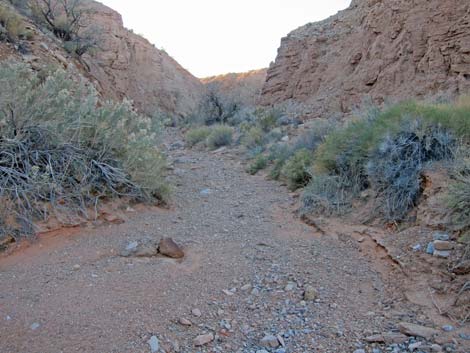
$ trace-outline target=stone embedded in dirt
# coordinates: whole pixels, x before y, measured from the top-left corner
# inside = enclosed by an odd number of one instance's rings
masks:
[[[450,255],[450,251],[446,251],[434,250],[433,256],[441,258],[448,258]]]
[[[267,335],[261,339],[259,345],[262,347],[272,348],[276,348],[280,346],[280,344],[277,337],[273,335]]]
[[[133,241],[127,244],[120,254],[124,257],[136,256],[137,257],[149,257],[156,256],[158,252],[157,246],[155,240],[151,239],[143,239],[138,241]]]
[[[191,312],[193,316],[197,317],[201,317],[202,315],[201,311],[199,309],[195,308],[194,310],[193,308]]]
[[[240,288],[242,292],[243,291],[247,291],[251,289],[252,287],[252,285],[251,284],[247,284],[245,285]]]
[[[430,346],[432,352],[442,352],[443,350],[441,346],[437,344],[433,344],[432,346],[431,344],[431,348]]]
[[[304,294],[304,299],[310,301],[317,299],[318,294],[316,290],[313,286],[308,285],[305,287]]]
[[[451,325],[444,325],[441,327],[443,331],[448,332],[454,331],[455,328]]]
[[[435,250],[434,245],[433,241],[432,243],[431,241],[427,246],[426,251],[427,254],[433,255]]]
[[[229,290],[225,290],[224,288],[223,293],[226,294],[228,296],[233,296],[235,293]]]
[[[433,238],[436,242],[436,240],[443,241],[448,241],[450,238],[449,234],[440,232],[436,232],[433,234]]]
[[[184,257],[184,253],[182,249],[170,238],[163,238],[160,242],[158,247],[158,251],[163,255],[167,256],[171,258],[179,259]]]
[[[40,324],[38,323],[34,323],[30,326],[31,330],[35,331],[36,330],[40,327]]]
[[[371,343],[375,343],[396,344],[400,344],[407,341],[409,339],[405,335],[401,333],[389,332],[385,332],[385,333],[369,336],[365,338],[365,341]]]
[[[427,327],[411,323],[401,322],[398,325],[398,330],[399,328],[400,332],[408,336],[421,337],[428,339],[435,335],[439,333],[438,331],[432,328]]]
[[[126,222],[123,219],[116,215],[114,214],[104,213],[103,212],[102,217],[106,222],[113,224],[122,224]]]
[[[447,241],[435,240],[433,244],[435,249],[440,251],[444,251],[453,250],[454,248],[454,244],[451,242]]]
[[[213,341],[214,339],[214,335],[211,333],[203,335],[201,335],[197,336],[194,340],[193,342],[195,346],[202,346],[207,344]]]
[[[148,341],[147,343],[151,346],[150,347],[152,353],[157,353],[159,351],[159,347],[160,343],[157,337],[156,336],[152,336]]]
[[[74,272],[75,271],[78,271],[81,267],[79,264],[75,264],[73,267]]]
[[[179,321],[180,324],[184,326],[192,326],[192,322],[189,320],[185,318],[180,318]]]

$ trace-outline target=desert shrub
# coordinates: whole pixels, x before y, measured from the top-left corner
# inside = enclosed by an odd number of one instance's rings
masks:
[[[8,41],[15,42],[20,39],[29,37],[31,34],[26,28],[23,20],[11,7],[4,4],[0,4],[0,40],[2,40],[2,31],[3,33],[3,39]]]
[[[408,213],[416,204],[421,192],[421,177],[424,166],[429,162],[452,159],[456,146],[455,140],[449,132],[436,127],[428,127],[423,129],[419,120],[412,121],[406,123],[401,131],[394,136],[386,136],[376,150],[372,152],[367,165],[367,173],[372,186],[379,193],[381,205],[380,209],[387,220],[396,221],[405,220]]]
[[[231,144],[233,140],[233,132],[234,134],[233,128],[223,125],[218,125],[211,128],[211,131],[206,141],[207,145],[210,149],[216,149],[220,147],[226,146]]]
[[[348,170],[357,177],[359,185],[363,180],[364,174],[364,169],[369,153],[378,146],[386,135],[393,135],[399,132],[404,123],[414,120],[420,120],[424,130],[429,127],[438,126],[451,132],[458,138],[470,139],[470,108],[464,104],[460,105],[448,104],[444,105],[420,104],[413,102],[408,102],[389,107],[380,113],[352,122],[342,128],[338,129],[327,136],[324,143],[317,150],[315,160],[315,171],[333,174],[339,174]]]
[[[100,38],[97,28],[90,28],[90,10],[87,6],[86,0],[31,0],[30,6],[32,13],[32,17],[36,22],[49,30],[59,39],[64,42],[64,47],[67,51],[80,57],[91,49],[97,47]]]
[[[453,228],[459,230],[470,231],[470,147],[467,145],[463,147],[463,153],[457,157],[456,164],[453,169],[452,174],[454,180],[450,186],[448,200],[448,205],[451,211],[452,224]]]
[[[43,80],[25,64],[6,63],[0,67],[0,197],[9,219],[2,219],[1,224],[10,224],[17,234],[34,233],[33,223],[39,219],[45,220],[52,214],[59,214],[67,220],[77,216],[88,217],[90,207],[97,209],[100,199],[124,196],[137,200],[162,200],[166,195],[167,189],[163,174],[165,166],[164,159],[155,146],[158,141],[158,126],[154,120],[140,116],[133,111],[129,102],[117,104],[109,102],[98,102],[97,92],[91,85],[67,72],[58,70]]]
[[[250,164],[247,170],[249,174],[254,175],[259,171],[266,168],[268,164],[268,160],[266,156],[259,154]]]
[[[269,132],[270,131],[277,126],[277,123],[281,115],[281,111],[274,109],[258,109],[255,113],[256,117],[257,117],[256,121],[258,126],[265,132]]]
[[[303,191],[301,198],[302,205],[301,210],[302,213],[332,214],[339,215],[345,213],[351,207],[351,194],[347,189],[349,183],[337,176],[320,174],[318,175],[312,175],[312,178]]]
[[[192,129],[187,132],[185,137],[188,144],[191,147],[205,141],[210,134],[212,130],[208,127],[204,126],[203,127],[195,128]]]
[[[201,125],[206,125],[225,124],[229,123],[241,107],[239,103],[223,95],[218,92],[217,86],[209,85],[206,93],[201,102],[197,112],[191,119],[194,123]]]
[[[282,168],[281,172],[281,176],[287,183],[290,190],[295,190],[301,187],[306,186],[311,178],[310,170],[313,160],[313,156],[311,151],[304,149],[299,150],[295,152],[295,153],[292,157],[288,159]]]
[[[246,148],[250,149],[254,148],[263,144],[265,135],[264,131],[259,127],[255,126],[253,126],[243,135],[242,139],[242,143]]]

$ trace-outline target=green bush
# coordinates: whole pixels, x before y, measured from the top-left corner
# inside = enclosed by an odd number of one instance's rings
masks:
[[[34,233],[34,221],[47,219],[51,213],[60,214],[67,218],[79,216],[89,217],[89,208],[96,209],[101,199],[123,196],[138,200],[163,200],[167,195],[167,187],[164,177],[165,161],[157,149],[159,126],[154,119],[142,117],[133,111],[129,102],[117,104],[109,102],[98,102],[98,95],[95,89],[84,81],[65,71],[55,71],[44,80],[25,64],[4,63],[0,68],[0,148],[2,155],[0,162],[0,197],[3,201],[10,221],[15,220],[10,226],[16,234]],[[0,222],[5,228],[8,222],[3,218]]]
[[[194,146],[200,143],[205,141],[210,134],[212,130],[208,127],[205,126],[201,127],[192,129],[187,132],[185,137],[187,142],[190,147]]]
[[[254,175],[259,171],[266,168],[268,164],[268,159],[264,155],[260,154],[252,161],[247,170],[249,174]]]
[[[291,158],[287,160],[281,171],[281,178],[286,181],[290,190],[295,190],[301,187],[306,186],[311,178],[310,170],[313,160],[313,156],[311,151],[305,149],[301,149],[294,154]]]
[[[453,171],[454,182],[450,186],[449,190],[448,205],[451,211],[453,229],[470,232],[470,147],[467,145],[463,147],[463,155],[459,155]]]
[[[422,173],[426,163],[453,159],[456,148],[456,142],[452,135],[445,130],[428,127],[423,131],[419,121],[412,121],[403,126],[403,130],[394,137],[386,136],[377,149],[369,157],[367,165],[367,174],[372,187],[378,192],[380,205],[376,209],[381,211],[387,220],[394,221],[400,221],[405,220],[410,210],[416,205],[422,189]]]
[[[218,125],[211,128],[211,131],[206,141],[207,145],[210,149],[216,149],[224,146],[231,145],[233,140],[233,132],[234,134],[233,128],[225,125]]]
[[[242,139],[242,144],[249,149],[251,149],[257,146],[259,146],[263,144],[265,134],[263,130],[259,127],[255,126],[252,126],[244,135]]]
[[[445,128],[456,136],[467,140],[470,139],[470,106],[465,104],[455,105],[441,105],[421,104],[413,102],[405,102],[391,107],[372,117],[353,121],[343,128],[338,129],[327,136],[324,143],[317,149],[315,160],[315,171],[322,173],[331,173],[336,174],[348,172],[357,180],[359,184],[363,182],[365,164],[370,152],[378,147],[383,138],[387,135],[393,136],[400,130],[404,123],[415,120],[421,120],[424,129],[434,126]]]
[[[26,30],[25,24],[23,20],[13,9],[6,5],[0,3],[0,41],[2,38],[2,33],[1,28],[3,27],[5,31],[5,39],[14,42],[22,38],[28,38],[32,35]]]
[[[351,203],[351,193],[347,191],[348,183],[337,176],[325,175],[319,174],[321,175],[313,175],[311,180],[307,186],[303,191],[301,198],[302,207],[301,212],[305,214],[308,213],[324,214],[333,215],[331,214],[339,215],[343,214],[350,209]]]

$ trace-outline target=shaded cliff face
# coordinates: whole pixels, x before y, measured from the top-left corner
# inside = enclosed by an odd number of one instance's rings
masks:
[[[375,103],[412,98],[425,98],[450,97],[470,91],[470,2],[461,0],[355,0],[349,8],[324,21],[307,25],[292,32],[282,40],[276,60],[269,69],[261,97],[261,104],[268,105],[296,101],[305,105],[305,117],[312,118],[333,114],[347,114],[362,102],[371,98]]]
[[[85,0],[84,5],[89,11],[87,23],[99,36],[99,48],[83,56],[81,61],[76,60],[63,49],[63,43],[50,34],[46,34],[29,19],[23,16],[24,21],[34,34],[31,39],[20,44],[27,49],[23,51],[15,49],[13,44],[0,41],[0,61],[10,59],[29,62],[37,71],[51,66],[68,68],[77,72],[91,81],[105,99],[121,100],[125,98],[132,100],[138,111],[151,116],[157,111],[162,111],[170,114],[183,116],[191,113],[198,105],[204,91],[204,85],[163,51],[157,49],[145,39],[124,28],[121,16],[115,11],[97,2]]]
[[[195,109],[201,98],[203,91],[203,86],[198,79],[192,75],[167,54],[163,51],[156,49],[152,44],[142,37],[124,28],[121,15],[109,8],[99,3],[91,2],[89,6],[92,10],[90,23],[97,27],[100,38],[100,49],[91,55],[86,55],[84,59],[89,68],[91,75],[96,78],[105,95],[114,98],[121,98],[126,97],[133,100],[138,109],[147,114],[153,114],[157,107],[167,112],[186,115]]]
[[[201,79],[201,81],[207,88],[216,90],[219,93],[233,101],[239,102],[245,106],[255,106],[258,102],[264,83],[266,79],[267,69],[260,69],[242,73],[232,73],[205,78]]]

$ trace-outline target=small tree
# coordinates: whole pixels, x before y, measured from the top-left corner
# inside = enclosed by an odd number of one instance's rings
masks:
[[[97,34],[93,34],[91,30],[86,30],[89,26],[88,19],[88,11],[84,5],[82,0],[32,0],[31,6],[34,18],[38,21],[43,24],[58,38],[63,41],[66,49],[80,57],[92,48],[97,46],[98,42]]]

